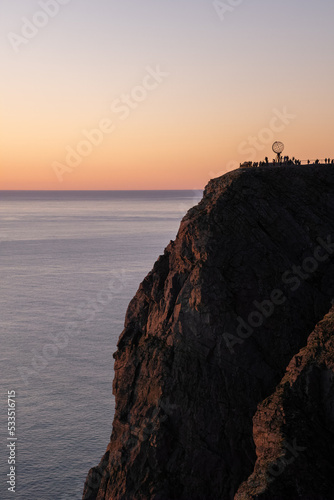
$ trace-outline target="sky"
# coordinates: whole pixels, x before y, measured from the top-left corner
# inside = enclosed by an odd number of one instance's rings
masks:
[[[202,189],[210,179],[236,168],[244,161],[273,158],[272,143],[277,140],[285,142],[284,154],[304,160],[329,157],[334,158],[333,126],[334,122],[333,82],[334,78],[334,4],[333,0],[177,0],[1,0],[0,20],[2,75],[1,81],[0,188],[24,190],[137,189]]]

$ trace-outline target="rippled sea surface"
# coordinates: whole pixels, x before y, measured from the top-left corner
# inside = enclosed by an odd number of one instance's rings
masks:
[[[181,219],[187,210],[199,201],[201,193],[197,191],[95,192],[1,192],[0,200],[1,292],[1,410],[1,499],[62,500],[81,499],[84,480],[89,469],[100,461],[110,438],[114,409],[112,391],[113,369],[113,354],[122,329],[127,306],[141,282],[171,239],[175,238]],[[7,390],[16,390],[16,495],[7,491],[8,456],[7,439]]]

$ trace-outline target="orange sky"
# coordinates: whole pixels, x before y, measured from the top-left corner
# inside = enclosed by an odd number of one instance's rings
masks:
[[[2,5],[1,27],[8,42],[1,50],[5,77],[1,82],[2,107],[1,120],[1,189],[184,189],[203,188],[209,178],[230,170],[245,160],[272,157],[271,146],[275,139],[285,142],[287,154],[301,158],[334,157],[333,133],[334,101],[332,96],[334,35],[331,25],[334,13],[333,2],[325,0],[317,10],[313,1],[295,2],[284,0],[277,5],[260,0],[253,4],[245,2],[227,12],[220,18],[211,3],[186,0],[180,5],[163,0],[158,5],[146,0],[139,6],[128,0],[121,2],[101,0],[98,8],[89,0],[73,0],[68,4],[60,6],[56,16],[40,18],[46,25],[38,29],[34,36],[22,43],[23,18],[38,22],[37,12],[41,10],[33,0],[19,0],[14,4],[6,1]]]

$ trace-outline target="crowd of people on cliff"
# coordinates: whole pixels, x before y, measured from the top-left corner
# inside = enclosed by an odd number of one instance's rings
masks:
[[[278,161],[274,159],[270,162],[267,156],[264,161],[256,162],[245,162],[242,164],[240,164],[240,167],[261,167],[271,165],[300,165],[302,164],[301,160],[294,158],[289,158],[289,156],[285,156]],[[329,158],[325,158],[323,161],[318,159],[310,161],[310,159],[303,163],[318,165],[321,163],[330,164],[334,164],[334,159]]]

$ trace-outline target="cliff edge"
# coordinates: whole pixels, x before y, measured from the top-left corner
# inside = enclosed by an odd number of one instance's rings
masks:
[[[113,386],[116,408],[110,442],[100,464],[89,471],[83,494],[83,500],[162,500],[297,499],[334,500],[334,432],[333,312],[329,312],[334,294],[334,170],[332,165],[241,169],[210,181],[199,204],[190,210],[183,219],[175,241],[169,244],[139,288],[129,305],[115,358],[115,376]]]

